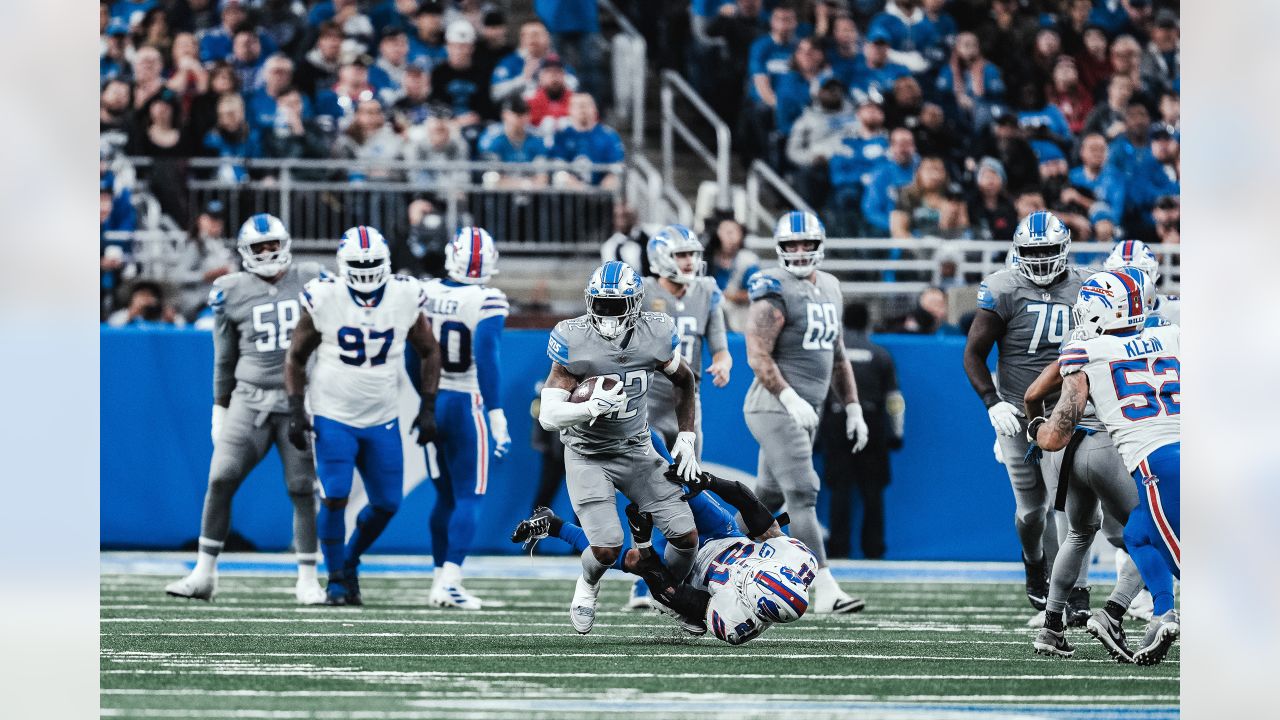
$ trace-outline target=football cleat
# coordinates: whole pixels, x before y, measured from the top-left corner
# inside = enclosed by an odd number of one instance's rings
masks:
[[[1068,642],[1065,637],[1065,629],[1061,631],[1056,631],[1048,627],[1042,627],[1033,642],[1033,647],[1036,653],[1047,656],[1069,658],[1074,655],[1075,647]]]
[[[657,607],[649,591],[648,587],[643,580],[637,579],[634,583],[631,589],[628,601],[621,609],[627,611],[650,609]]]
[[[588,634],[594,625],[599,588],[599,584],[589,584],[584,577],[579,576],[577,580],[574,594],[570,610],[570,619],[575,630],[580,634]]]
[[[347,600],[347,588],[340,582],[330,580],[327,585],[326,590],[326,597],[324,604],[328,606],[345,606],[349,604]]]
[[[295,586],[295,594],[297,601],[300,605],[324,605],[326,598],[326,591],[319,585],[318,581],[312,580],[308,581],[298,580]]]
[[[184,578],[169,584],[165,588],[165,592],[170,596],[209,601],[213,599],[217,592],[217,573],[203,574],[197,575],[194,571]]]
[[[482,601],[469,593],[461,585],[441,586],[433,588],[429,597],[429,604],[443,608],[454,608],[466,610],[480,610],[482,606]]]
[[[1108,652],[1112,658],[1121,663],[1133,663],[1132,652],[1127,645],[1127,641],[1122,622],[1115,619],[1103,609],[1093,611],[1086,624],[1086,631],[1100,642]]]
[[[511,539],[512,543],[523,543],[526,550],[532,544],[549,536],[551,519],[555,515],[548,507],[537,507],[529,518],[519,522],[512,534]]]
[[[1067,627],[1084,627],[1090,618],[1090,587],[1075,587],[1069,593],[1065,615],[1065,619]]]
[[[860,612],[865,609],[865,601],[861,598],[847,594],[836,585],[835,592],[818,591],[817,587],[812,587],[811,591],[814,595],[811,610],[816,613],[823,614],[851,614]]]
[[[1177,610],[1171,610],[1149,623],[1141,647],[1133,653],[1133,662],[1139,665],[1155,665],[1163,661],[1172,646],[1180,634],[1180,620]]]
[[[346,591],[346,605],[359,606],[363,605],[362,595],[359,583],[358,572],[356,566],[346,566],[342,584]]]
[[[1046,563],[1044,558],[1035,562],[1027,561],[1024,555],[1025,585],[1027,598],[1034,609],[1040,612],[1046,608],[1049,587]]]
[[[1140,620],[1145,622],[1153,619],[1154,606],[1152,597],[1149,590],[1144,588],[1133,600],[1126,612],[1126,615],[1134,619]]]
[[[674,619],[682,630],[688,634],[695,636],[701,636],[706,634],[707,628],[705,621],[700,618],[691,618],[683,615],[674,609],[664,604],[656,598],[652,598],[651,606],[660,613]]]

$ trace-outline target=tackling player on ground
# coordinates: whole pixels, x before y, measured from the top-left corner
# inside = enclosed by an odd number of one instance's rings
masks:
[[[285,356],[301,312],[298,296],[304,284],[325,274],[319,263],[291,263],[290,236],[282,222],[269,214],[252,216],[241,228],[236,242],[245,270],[215,279],[208,301],[214,313],[214,399],[211,428],[214,449],[202,516],[197,561],[192,574],[165,587],[168,595],[211,600],[217,592],[217,559],[229,530],[232,498],[246,476],[275,444],[279,452],[294,513],[294,544],[298,565],[296,600],[303,604],[323,604],[324,594],[317,581],[316,499],[314,462],[309,448],[298,449],[286,442],[289,415],[284,389]]]
[[[845,352],[841,320],[843,301],[838,279],[818,269],[822,260],[825,231],[819,219],[809,212],[792,211],[778,221],[774,234],[780,267],[764,269],[752,277],[748,290],[751,301],[746,334],[748,362],[756,375],[743,403],[747,426],[760,445],[756,493],[769,511],[775,512],[786,504],[791,519],[790,532],[815,553],[818,567],[814,583],[814,613],[851,613],[863,610],[864,600],[849,596],[839,587],[828,568],[816,508],[820,480],[813,467],[812,450],[819,420],[818,412],[832,387],[846,409],[846,432],[856,453],[866,445],[869,435],[858,400],[855,380]]]
[[[482,602],[465,590],[461,581],[462,567],[475,532],[479,505],[488,485],[489,432],[494,438],[494,456],[501,458],[512,445],[500,396],[500,341],[509,306],[503,291],[485,285],[497,271],[498,251],[490,234],[480,227],[462,227],[445,249],[446,278],[423,281],[426,298],[425,312],[441,348],[441,375],[436,406],[438,436],[435,442],[439,472],[431,478],[438,494],[430,522],[435,571],[429,601],[434,606],[479,610]]]
[[[1038,446],[1051,451],[1065,447],[1089,400],[1112,437],[1139,492],[1139,507],[1129,515],[1124,534],[1126,546],[1153,596],[1155,617],[1149,624],[1141,645],[1133,654],[1133,662],[1145,665],[1162,661],[1180,632],[1180,621],[1174,606],[1172,577],[1180,575],[1180,330],[1175,324],[1146,327],[1146,304],[1142,283],[1127,271],[1097,272],[1084,283],[1072,312],[1082,337],[1066,346],[1059,362],[1063,379],[1061,398],[1050,418],[1036,417],[1026,431]]]
[[[314,428],[316,466],[324,497],[319,517],[319,540],[329,575],[326,605],[362,605],[357,573],[360,557],[384,530],[403,499],[403,454],[398,416],[399,385],[403,376],[405,341],[411,344],[421,360],[420,407],[414,423],[418,444],[425,445],[437,434],[434,411],[441,364],[439,346],[421,310],[427,300],[417,279],[391,275],[389,248],[379,231],[367,226],[356,226],[343,234],[336,256],[341,281],[330,277],[309,281],[302,293],[303,313],[287,358],[285,379],[291,415],[288,438],[299,450],[307,448]],[[358,468],[370,503],[359,514],[349,542],[346,546],[345,507]],[[303,397],[308,385],[307,360],[318,349],[318,358],[312,373],[310,392]],[[305,401],[309,399],[313,420],[308,417]]]

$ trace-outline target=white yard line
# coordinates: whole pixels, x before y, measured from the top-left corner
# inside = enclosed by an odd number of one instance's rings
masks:
[[[742,702],[809,701],[828,702],[859,702],[868,701],[921,702],[1098,703],[1141,703],[1178,701],[1179,695],[1162,693],[1113,695],[955,695],[819,695],[698,692],[694,693],[643,693],[645,697],[662,700],[664,695],[674,695],[671,699],[692,700],[703,703],[731,700]],[[426,698],[466,699],[492,697],[493,692],[452,689],[437,691],[372,690],[220,690],[192,688],[169,689],[129,688],[125,689],[103,689],[100,694],[107,696],[180,697],[308,698],[337,699],[389,698],[393,699]],[[523,699],[555,698],[560,699],[599,699],[613,696],[614,691],[598,693],[573,692],[556,687],[521,693]]]

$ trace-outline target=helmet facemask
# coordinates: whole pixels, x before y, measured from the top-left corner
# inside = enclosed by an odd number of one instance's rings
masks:
[[[801,278],[807,278],[817,270],[824,257],[823,240],[819,237],[790,237],[778,241],[776,247],[777,256],[782,267],[795,276]],[[813,249],[805,248],[806,244]]]
[[[275,277],[291,263],[290,239],[287,235],[281,238],[273,237],[261,237],[250,243],[238,245],[237,249],[242,258],[243,265],[246,270],[261,277],[268,278]]]
[[[589,291],[586,295],[586,303],[589,317],[594,328],[602,337],[608,340],[618,339],[635,326],[640,313],[641,295],[625,296],[608,296],[592,295]]]
[[[385,284],[390,274],[389,263],[388,259],[384,257],[380,258],[360,259],[350,260],[339,257],[338,261],[340,273],[347,285],[355,291],[366,294],[374,292]]]
[[[1017,260],[1016,265],[1018,271],[1037,285],[1048,285],[1067,268],[1069,240],[1062,242],[1044,242],[1016,245],[1014,249]]]

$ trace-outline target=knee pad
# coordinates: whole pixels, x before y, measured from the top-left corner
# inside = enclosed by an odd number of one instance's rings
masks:
[[[398,507],[374,506],[370,506],[371,512],[371,516],[376,518],[388,520],[397,513]]]
[[[606,566],[612,566],[617,560],[621,550],[621,547],[590,547],[591,552],[598,562]]]
[[[817,485],[813,483],[801,483],[794,487],[788,489],[785,494],[788,511],[793,513],[797,510],[809,508],[816,508],[816,504],[819,492]]]
[[[686,551],[696,550],[698,546],[698,535],[696,529],[686,534],[672,538],[668,538],[668,543],[679,550]]]
[[[345,509],[348,503],[348,497],[334,498],[329,498],[327,497],[322,499],[323,507],[332,511],[339,511]]]

